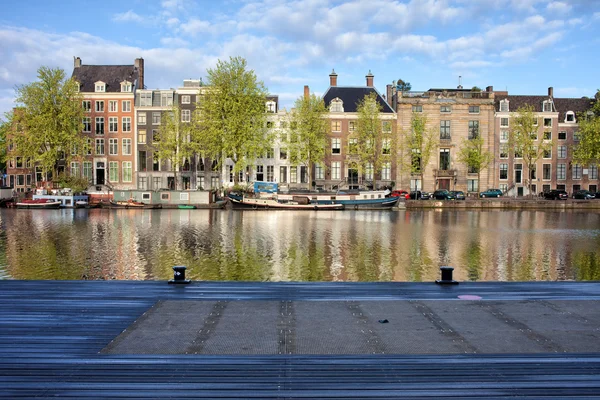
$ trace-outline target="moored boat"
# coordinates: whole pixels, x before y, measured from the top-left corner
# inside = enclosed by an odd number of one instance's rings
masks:
[[[179,204],[178,207],[178,209],[196,209],[197,207],[195,205],[187,204]]]
[[[361,191],[358,192],[317,193],[277,195],[280,199],[297,198],[295,199],[305,198],[312,203],[325,204],[342,204],[346,210],[373,209],[390,209],[398,203],[399,197],[390,197],[388,191]]]
[[[262,209],[302,210],[341,210],[345,207],[341,204],[328,203],[330,204],[297,201],[300,199],[280,199],[277,195],[267,198],[255,198],[242,196],[233,194],[229,194],[228,196],[234,207],[239,208]]]
[[[16,207],[20,209],[58,209],[61,205],[61,201],[55,201],[48,199],[25,199],[17,202]]]
[[[115,208],[136,209],[156,209],[161,208],[161,204],[149,204],[136,201],[131,199],[126,201],[116,201],[110,200],[109,205],[110,208]]]

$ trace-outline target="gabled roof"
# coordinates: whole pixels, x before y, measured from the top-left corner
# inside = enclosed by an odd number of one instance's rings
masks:
[[[338,97],[343,103],[344,112],[357,112],[357,107],[361,100],[367,95],[374,92],[377,96],[377,102],[381,105],[383,113],[394,113],[393,109],[390,106],[377,91],[374,87],[350,87],[330,86],[323,97],[325,104],[325,106],[329,108],[331,101]]]
[[[507,95],[502,96],[495,96],[495,110],[498,111],[500,110],[500,101],[507,99],[509,100],[509,112],[516,112],[520,108],[526,105],[530,105],[533,106],[533,112],[542,112],[542,108],[543,102],[551,98],[548,96],[541,96],[519,95]]]
[[[577,115],[584,112],[590,108],[593,104],[593,99],[585,98],[555,98],[554,101],[557,111],[559,111],[559,121],[565,121],[565,116],[568,111],[573,111],[577,117]]]
[[[138,78],[138,69],[133,65],[82,65],[73,69],[72,77],[80,83],[80,92],[95,92],[95,82],[101,81],[106,84],[105,92],[121,92],[121,82],[128,81],[134,84]]]
[[[508,98],[509,102],[510,112],[514,112],[524,105],[532,105],[534,109],[534,112],[542,112],[542,106],[543,102],[549,100],[550,96],[507,95],[495,97],[495,110],[500,111],[500,101]],[[593,99],[581,98],[553,98],[555,110],[559,112],[559,121],[565,120],[565,112],[572,111],[578,114],[590,108],[593,103]]]

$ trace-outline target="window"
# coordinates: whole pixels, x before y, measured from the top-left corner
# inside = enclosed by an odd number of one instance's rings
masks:
[[[523,149],[519,147],[515,147],[514,152],[514,157],[517,158],[523,158]]]
[[[548,140],[546,141],[552,140],[552,132],[550,131],[545,131],[543,134],[543,140]]]
[[[279,157],[280,160],[284,160],[287,159],[287,149],[283,148],[280,148],[280,152]]]
[[[341,154],[341,139],[339,138],[333,138],[332,141],[332,154]]]
[[[578,164],[573,164],[572,167],[572,179],[581,179],[582,175],[582,166]]]
[[[575,122],[575,115],[573,111],[568,111],[565,116],[565,122]]]
[[[557,179],[560,180],[565,180],[566,178],[566,164],[558,164],[557,167]]]
[[[91,138],[87,138],[86,142],[87,146],[87,155],[92,155],[93,144],[93,140]]]
[[[573,141],[578,142],[580,141],[580,135],[578,131],[574,131],[573,134]]]
[[[341,169],[341,163],[339,162],[332,162],[331,167],[331,179],[334,180],[340,180],[341,178],[341,173],[340,175]]]
[[[97,155],[104,155],[105,153],[105,144],[104,139],[96,139],[95,144],[96,142],[95,153]]]
[[[546,159],[551,159],[552,157],[552,149],[550,148],[543,150],[543,158]]]
[[[145,125],[146,123],[146,113],[144,112],[140,112],[139,114],[138,112],[138,117],[137,121],[138,125]]]
[[[324,179],[324,169],[322,165],[317,164],[316,166],[315,164],[315,179],[322,180]]]
[[[110,161],[109,164],[109,181],[113,183],[115,183],[119,181],[118,174],[118,162],[114,161]]]
[[[114,100],[110,100],[108,104],[109,104],[109,112],[118,112],[118,101]]]
[[[112,139],[109,139],[109,155],[118,155],[118,139],[114,138],[110,138]]]
[[[91,110],[91,101],[89,100],[83,100],[82,103],[83,110],[86,112],[90,112]]]
[[[552,112],[552,104],[551,100],[548,100],[543,102],[543,111],[546,112]]]
[[[273,148],[270,148],[266,150],[266,158],[269,159],[274,159],[274,154],[275,152]]]
[[[589,167],[589,179],[598,179],[598,169],[596,164],[590,164]]]
[[[123,117],[122,120],[122,131],[125,132],[130,132],[131,130],[131,117]]]
[[[552,127],[552,119],[550,118],[544,118],[543,121],[543,126],[546,127]]]
[[[469,110],[468,108],[469,113],[476,113],[476,114],[480,113],[480,107],[478,106],[469,106]]]
[[[123,100],[122,103],[122,111],[125,112],[131,112],[131,101],[129,100]]]
[[[562,131],[558,132],[558,140],[566,140],[567,135],[566,131]]]
[[[190,104],[191,102],[191,96],[189,95],[182,95],[181,99],[181,103],[184,104]]]
[[[500,133],[500,141],[503,142],[507,142],[509,139],[509,131],[507,130],[501,130]]]
[[[500,121],[500,126],[503,127],[508,127],[509,125],[509,118],[501,118]]]
[[[508,154],[509,148],[508,144],[504,143],[500,145],[500,158],[502,159],[506,159],[508,158]]]
[[[451,139],[450,132],[450,120],[444,120],[440,121],[440,139]]]
[[[297,183],[297,167],[295,166],[291,166],[290,169],[290,183]]]
[[[413,105],[412,108],[412,112],[423,112],[423,110],[422,105]]]
[[[538,118],[536,117],[534,117],[533,122],[533,126],[538,126]]]
[[[538,138],[538,136],[537,131],[533,131],[535,132],[531,132],[530,135],[531,139],[533,140],[537,140]]]
[[[439,169],[445,171],[450,169],[450,149],[440,149],[439,160]]]
[[[350,138],[348,141],[348,150],[349,154],[356,154],[358,150],[358,139],[356,138]]]
[[[274,182],[274,166],[272,165],[268,165],[267,168],[267,182]]]
[[[349,121],[348,124],[348,131],[350,132],[354,132],[356,128],[356,122],[354,121]]]
[[[122,175],[123,173],[122,180],[124,182],[132,182],[132,162],[130,161],[124,161],[122,164]]]
[[[266,112],[269,113],[275,113],[276,111],[276,103],[273,101],[268,101],[265,103],[266,107]]]
[[[391,140],[390,138],[386,138],[382,140],[382,154],[386,155],[390,155],[391,153]]]
[[[105,83],[100,81],[95,83],[95,92],[105,92]]]
[[[341,131],[341,121],[331,121],[331,129],[333,132],[337,132]]]
[[[274,127],[274,122],[272,121],[268,121],[266,122],[266,126],[269,130],[270,129]]]
[[[137,142],[141,144],[145,144],[146,142],[146,131],[145,129],[143,130],[139,130],[138,133],[138,138]]]
[[[153,143],[157,143],[161,140],[160,139],[159,131],[154,129],[153,131],[152,129],[152,141]]]
[[[184,122],[191,122],[191,110],[181,110],[181,121]]]
[[[104,101],[95,101],[95,111],[98,112],[104,112]]]
[[[373,180],[374,175],[374,171],[373,164],[371,163],[367,163],[367,164],[365,167],[365,179],[368,180]]]
[[[339,98],[336,98],[331,101],[330,107],[330,111],[333,112],[344,112],[343,103]]]
[[[551,178],[551,164],[543,164],[543,180],[550,180]]]
[[[84,161],[83,164],[83,177],[91,181],[93,177],[92,174],[92,162],[90,161]]]
[[[172,93],[161,93],[161,107],[167,107],[172,106],[173,102],[172,104],[173,97]]]
[[[143,92],[141,93],[140,94],[140,106],[145,107],[152,106],[152,93],[150,92]]]
[[[381,174],[381,179],[384,180],[390,180],[391,178],[391,163],[389,162],[387,162],[383,164]]]
[[[109,132],[118,132],[118,118],[116,117],[109,117]]]
[[[280,166],[280,170],[279,181],[281,183],[287,183],[287,167],[285,166]]]
[[[104,133],[104,117],[96,117],[95,125],[95,134],[98,135],[103,135]]]
[[[70,165],[70,175],[75,177],[79,175],[79,163],[77,162],[71,162]]]
[[[508,164],[504,163],[503,163],[501,164],[500,165],[500,180],[507,180],[508,178]]]
[[[391,133],[392,131],[392,123],[389,121],[383,121],[382,124],[382,132],[385,133]]]
[[[559,159],[563,159],[567,158],[567,146],[565,145],[559,145],[558,148],[558,152],[557,156]]]
[[[160,125],[161,121],[161,113],[159,112],[153,112],[152,115],[152,124],[155,125]]]
[[[479,191],[478,186],[478,180],[474,179],[468,179],[467,182],[467,191],[470,192],[477,192]]]
[[[121,92],[131,92],[132,90],[132,85],[130,82],[126,81],[125,81],[121,83]]]
[[[500,111],[503,112],[508,112],[509,110],[509,101],[505,99],[505,100],[500,101]]]
[[[138,154],[138,159],[139,171],[147,171],[147,152],[145,151],[139,151]]]
[[[451,106],[440,106],[440,112],[443,113],[451,113],[452,109]]]
[[[83,121],[83,132],[91,132],[91,118],[89,117],[84,117],[82,123]]]
[[[123,140],[122,138],[122,154],[125,155],[131,155],[132,153],[132,140],[128,138],[124,138]]]
[[[478,137],[479,135],[479,121],[469,121],[468,126],[468,139],[473,139]]]

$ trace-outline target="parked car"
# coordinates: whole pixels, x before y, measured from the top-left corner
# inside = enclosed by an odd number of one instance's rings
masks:
[[[409,197],[409,192],[408,192],[404,190],[395,190],[391,192],[390,197],[399,197],[402,199],[408,199]]]
[[[595,194],[594,194],[587,190],[579,190],[575,192],[574,192],[572,197],[574,198],[572,199],[583,199],[585,200],[594,199],[596,198]]]
[[[566,200],[568,199],[568,195],[566,191],[554,189],[547,192],[544,192],[544,197],[545,199],[556,200]]]
[[[466,198],[466,197],[463,191],[451,191],[450,193],[453,195],[456,200],[465,200]]]
[[[413,200],[417,200],[421,199],[421,191],[411,191],[409,194],[409,198]]]
[[[453,200],[455,199],[453,194],[449,191],[445,189],[439,189],[441,190],[436,190],[433,194],[433,199],[438,200]]]
[[[422,191],[421,194],[421,199],[424,200],[428,200],[433,198],[433,194],[428,192]]]
[[[499,189],[487,189],[487,190],[480,193],[480,197],[482,198],[495,197],[501,197],[502,195],[502,191]]]

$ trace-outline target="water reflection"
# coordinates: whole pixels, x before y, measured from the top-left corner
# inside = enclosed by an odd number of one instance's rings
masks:
[[[465,281],[600,280],[600,213],[521,211],[359,211],[331,212],[180,210],[1,210],[0,215],[0,279],[171,279],[173,265],[188,265],[188,275],[194,280],[295,281],[432,281],[439,278],[439,265],[449,265],[455,267],[455,279]]]

